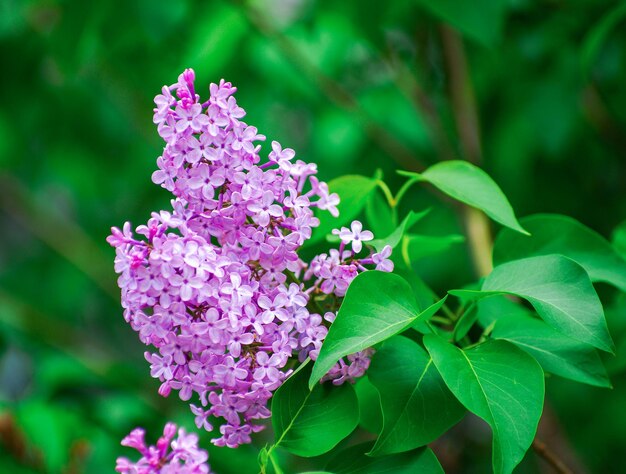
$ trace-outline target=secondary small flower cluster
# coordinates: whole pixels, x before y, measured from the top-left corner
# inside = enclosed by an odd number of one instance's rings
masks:
[[[314,258],[308,266],[297,253],[319,222],[312,212],[315,207],[338,216],[339,197],[315,177],[317,166],[295,159],[295,152],[274,141],[267,160],[261,163],[259,141],[265,138],[241,120],[245,113],[233,96],[236,89],[229,83],[210,84],[210,99],[203,103],[195,92],[193,71],[187,69],[173,86],[165,87],[156,98],[154,120],[166,145],[152,180],[174,194],[171,211],[154,212],[147,224],[137,227],[134,235],[128,222],[121,229],[114,228],[108,242],[116,248],[115,266],[121,291],[125,317],[145,344],[154,346],[158,352],[145,352],[153,376],[162,382],[158,392],[165,397],[174,389],[182,400],[190,400],[196,393],[198,401],[190,405],[198,427],[213,430],[209,417],[223,418],[219,438],[212,441],[217,445],[233,447],[250,442],[250,434],[263,428],[251,422],[271,416],[266,403],[292,370],[295,357],[315,359],[350,281],[369,264],[381,270],[391,271],[390,248],[359,259],[363,242],[374,238],[356,221],[339,232],[340,248]],[[363,374],[369,363],[367,350],[339,362],[324,379],[338,384]],[[353,251],[344,249],[350,243]]]
[[[125,474],[210,474],[210,468],[207,463],[208,453],[204,450],[198,448],[198,436],[194,434],[187,434],[183,428],[177,429],[176,425],[170,422],[165,425],[163,434],[154,446],[147,446],[144,439],[145,431],[140,428],[136,428],[126,437],[122,440],[121,444],[136,449],[141,454],[141,458],[135,462],[123,457],[117,459],[116,471]]]

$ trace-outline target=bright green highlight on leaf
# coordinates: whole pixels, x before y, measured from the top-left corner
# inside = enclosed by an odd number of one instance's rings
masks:
[[[449,196],[468,205],[479,209],[495,221],[505,226],[524,234],[529,234],[519,223],[510,204],[500,188],[483,170],[465,161],[456,160],[440,162],[430,167],[422,173],[400,172],[403,176],[411,176],[430,183]]]
[[[611,387],[610,383],[604,366],[596,350],[587,344],[581,343],[565,336],[553,329],[541,320],[528,316],[517,316],[505,317],[497,321],[491,334],[493,338],[507,340],[530,354],[541,364],[545,371],[579,382],[602,387]]]
[[[384,343],[374,356],[368,371],[368,377],[379,392],[383,413],[383,428],[371,453],[376,456],[406,451],[425,445],[435,440],[460,420],[466,411],[448,389],[436,368],[429,354],[415,342],[403,336],[395,336]]]
[[[559,255],[545,255],[513,261],[497,266],[489,276],[484,280],[481,291],[452,290],[448,293],[458,296],[478,299],[495,294],[502,293],[512,294],[528,300],[545,321],[563,334],[611,353],[615,349],[607,328],[602,305],[585,269],[569,258]]]
[[[539,255],[561,254],[570,258],[580,264],[587,272],[592,281],[599,281],[609,283],[626,292],[626,260],[619,255],[609,242],[596,232],[570,217],[553,214],[539,214],[520,219],[522,223],[532,236],[523,236],[504,228],[499,234],[495,242],[493,252],[494,265],[517,259]]]
[[[329,330],[313,368],[309,386],[313,387],[340,358],[372,346],[402,331],[410,326],[417,320],[427,320],[443,304],[443,300],[420,313],[418,306],[409,283],[398,275],[373,270],[361,273],[351,283],[335,320]]]
[[[521,460],[533,441],[542,411],[544,395],[544,378],[542,369],[533,357],[507,341],[491,340],[467,350],[462,350],[437,336],[428,335],[424,337],[424,343],[442,377],[452,392],[466,408],[487,422],[493,430],[493,469],[496,474],[510,473]]]
[[[328,184],[331,193],[337,193],[340,197],[340,202],[338,206],[339,215],[336,219],[328,211],[320,212],[318,216],[320,223],[318,227],[313,229],[313,235],[310,243],[321,240],[334,229],[347,224],[357,217],[364,207],[370,194],[374,191],[377,185],[376,179],[358,175],[345,175],[332,180]]]
[[[372,443],[363,443],[346,449],[342,451],[330,461],[326,469],[335,474],[430,474],[443,474],[444,472],[435,455],[429,448],[422,448],[409,452],[385,456],[370,457],[365,454],[372,449]]]
[[[353,387],[349,384],[338,386],[327,384],[314,386],[313,390],[309,390],[307,383],[310,373],[310,363],[305,368],[297,370],[275,393],[272,399],[272,425],[274,429],[276,442],[270,451],[279,446],[299,456],[307,457],[318,456],[330,450],[353,431],[359,420],[358,402]]]

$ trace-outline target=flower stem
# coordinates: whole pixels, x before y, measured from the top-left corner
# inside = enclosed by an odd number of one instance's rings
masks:
[[[409,190],[412,185],[419,181],[419,178],[415,177],[413,177],[406,181],[401,187],[398,191],[394,199],[394,206],[398,206],[405,193]]]
[[[383,192],[386,198],[389,205],[392,209],[396,207],[396,202],[389,188],[386,183],[382,180],[381,181],[380,179],[375,182],[378,186]]]

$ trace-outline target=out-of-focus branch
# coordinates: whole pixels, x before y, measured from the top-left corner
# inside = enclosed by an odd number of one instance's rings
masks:
[[[449,86],[450,97],[459,138],[459,144],[465,159],[475,164],[482,164],[482,153],[479,122],[475,96],[471,81],[463,43],[457,32],[447,25],[441,25],[441,36]]]
[[[535,438],[532,444],[534,451],[548,463],[559,474],[573,474],[573,471],[568,468],[558,456],[541,440],[539,438]]]
[[[8,412],[4,412],[0,414],[0,444],[10,456],[22,465],[39,471],[43,469],[43,458],[41,452],[28,444],[23,432],[19,428],[12,415]]]
[[[459,138],[459,145],[465,159],[477,165],[482,164],[482,154],[479,123],[476,103],[463,44],[458,34],[450,27],[446,25],[441,25],[441,34],[444,56],[449,84],[449,93]],[[474,266],[478,276],[485,276],[492,271],[492,238],[489,221],[484,213],[468,206],[464,206],[462,213]]]

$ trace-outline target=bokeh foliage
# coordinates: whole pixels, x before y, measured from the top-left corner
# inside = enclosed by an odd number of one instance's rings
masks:
[[[122,318],[112,265],[113,252],[104,241],[110,227],[128,219],[139,225],[170,198],[149,180],[162,145],[151,122],[152,97],[186,67],[195,68],[199,85],[225,78],[239,87],[238,101],[248,112],[247,121],[269,137],[295,149],[301,158],[318,164],[323,179],[354,173],[370,176],[379,168],[393,189],[402,182],[395,169],[413,169],[447,158],[467,158],[455,124],[455,103],[449,92],[455,77],[446,37],[461,35],[481,130],[481,164],[504,190],[520,216],[546,211],[570,215],[608,238],[626,214],[626,8],[620,2],[605,0],[479,0],[395,0],[390,2],[309,0],[80,2],[75,0],[0,0],[0,58],[2,65],[0,97],[0,472],[111,472],[115,457],[126,452],[118,441],[136,425],[145,426],[155,438],[167,418],[192,428],[192,416],[182,401],[159,398],[142,356],[143,348]],[[579,461],[593,472],[616,472],[626,467],[620,450],[626,437],[625,384],[622,377],[626,368],[626,297],[607,287],[600,292],[609,307],[607,318],[617,344],[617,357],[608,361],[614,390],[576,385],[563,380],[547,380],[548,395]],[[420,259],[418,272],[437,291],[470,281],[473,271],[464,243],[455,240]],[[422,188],[414,188],[403,201],[404,211],[434,207],[419,225],[425,236],[464,234],[451,206],[440,203]],[[234,451],[211,449],[211,465],[220,473],[256,472],[256,453],[271,434],[260,435],[256,446]],[[457,472],[484,472],[485,466],[463,453],[463,446],[448,450],[458,457]],[[477,435],[467,445],[488,453],[490,436]],[[615,238],[624,253],[624,225]],[[533,470],[532,459],[519,470]]]

